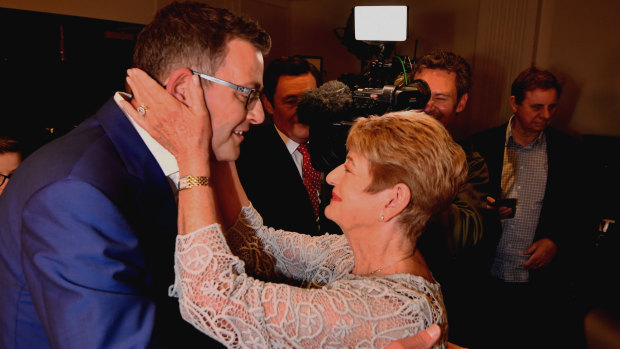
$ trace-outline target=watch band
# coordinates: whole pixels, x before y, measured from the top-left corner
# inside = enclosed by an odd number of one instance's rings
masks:
[[[187,189],[198,186],[208,186],[210,182],[209,177],[201,176],[195,176],[187,175],[189,176],[184,176],[179,179],[179,184],[178,191],[182,190]]]

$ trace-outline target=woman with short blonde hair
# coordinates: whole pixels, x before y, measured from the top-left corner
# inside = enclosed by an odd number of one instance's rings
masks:
[[[452,201],[466,175],[467,167],[461,166],[465,156],[461,148],[453,142],[451,136],[440,123],[422,112],[406,111],[358,119],[350,131],[347,140],[347,149],[356,151],[368,159],[373,180],[367,191],[374,193],[400,182],[406,183],[411,192],[418,194],[412,196],[410,204],[401,214],[399,219],[404,228],[410,233],[410,238],[415,242],[421,233],[426,223],[432,215]],[[447,144],[447,146],[438,148],[436,144]]]

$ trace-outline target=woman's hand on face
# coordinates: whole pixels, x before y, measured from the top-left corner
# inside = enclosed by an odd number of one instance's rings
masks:
[[[189,77],[191,81],[185,94],[185,101],[182,102],[169,93],[157,82],[140,69],[132,68],[127,71],[127,81],[133,93],[134,105],[122,100],[122,106],[129,115],[156,140],[178,159],[203,158],[200,160],[208,162],[211,155],[211,144],[212,132],[210,119],[199,77],[193,74]],[[142,107],[147,111],[140,113],[135,105]]]

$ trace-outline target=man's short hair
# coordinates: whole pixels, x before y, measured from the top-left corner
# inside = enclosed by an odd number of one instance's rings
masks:
[[[321,86],[322,82],[321,74],[315,66],[299,55],[276,58],[269,64],[265,71],[263,81],[264,86],[263,91],[264,94],[272,104],[278,81],[281,76],[297,76],[309,73],[315,78],[317,86]]]
[[[271,45],[270,36],[253,20],[235,15],[225,9],[214,8],[203,3],[193,2],[174,2],[159,10],[152,21],[138,35],[134,51],[133,62],[134,67],[140,68],[158,80],[165,79],[173,70],[181,68],[189,68],[198,69],[207,74],[212,74],[218,69],[227,53],[227,43],[235,38],[246,40],[265,55],[269,52]]]
[[[514,96],[516,104],[520,105],[525,98],[526,91],[532,91],[536,89],[540,89],[544,90],[555,89],[558,99],[560,98],[562,91],[562,87],[558,79],[549,71],[540,69],[533,65],[521,72],[513,82],[511,88],[511,96]]]
[[[471,84],[471,70],[469,65],[465,59],[452,52],[444,50],[434,50],[419,58],[415,62],[412,76],[424,69],[439,69],[455,73],[456,75],[456,79],[457,101],[464,94],[469,92]]]
[[[5,136],[0,136],[0,154],[7,153],[19,153],[20,155],[23,153],[23,149],[21,144],[16,138]]]

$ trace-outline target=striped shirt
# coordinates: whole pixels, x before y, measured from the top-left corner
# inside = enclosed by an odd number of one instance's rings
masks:
[[[529,272],[521,266],[531,257],[523,252],[533,243],[543,202],[546,186],[548,169],[546,139],[544,131],[533,141],[526,146],[522,146],[513,140],[511,127],[514,114],[507,126],[501,184],[503,198],[517,198],[517,204],[514,218],[502,219],[502,234],[491,270],[491,275],[507,282],[529,282]]]

